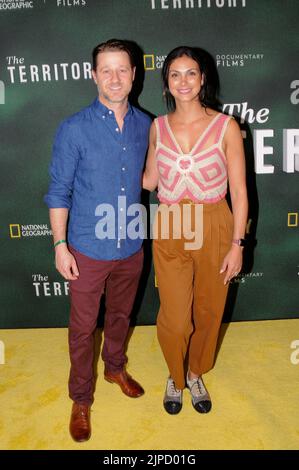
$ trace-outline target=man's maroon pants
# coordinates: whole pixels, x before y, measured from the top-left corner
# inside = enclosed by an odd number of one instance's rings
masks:
[[[130,316],[137,290],[143,265],[143,249],[125,259],[108,261],[96,260],[82,254],[70,247],[71,252],[76,260],[79,271],[79,279],[70,282],[70,291],[71,307],[69,327],[69,347],[71,366],[69,382],[69,395],[72,400],[79,403],[91,404],[93,400],[94,382],[93,364],[94,360],[94,334],[96,329],[101,297],[105,290],[106,302],[106,308],[104,326],[104,342],[102,352],[102,358],[105,364],[105,370],[114,373],[121,371],[126,361],[125,350],[125,344],[129,328]]]

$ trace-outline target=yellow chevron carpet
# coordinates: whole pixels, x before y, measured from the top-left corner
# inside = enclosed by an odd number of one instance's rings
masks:
[[[107,450],[128,449],[160,450],[221,449],[299,449],[299,363],[299,347],[292,349],[291,344],[299,338],[299,319],[222,324],[220,344],[215,368],[205,375],[205,382],[213,400],[213,410],[207,415],[199,415],[192,407],[188,390],[184,391],[183,409],[179,415],[171,416],[164,411],[162,404],[167,371],[156,337],[156,331],[154,326],[135,327],[128,348],[128,370],[145,388],[146,394],[138,399],[131,399],[122,394],[118,386],[103,381],[103,360],[98,360],[98,377],[94,403],[92,409],[92,437],[88,442],[80,444],[73,442],[68,433],[68,426],[71,403],[68,397],[67,385],[69,366],[66,329],[1,330],[0,337],[5,363],[0,365],[0,449],[103,449]]]

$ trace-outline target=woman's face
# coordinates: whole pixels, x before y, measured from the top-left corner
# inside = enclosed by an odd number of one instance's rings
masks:
[[[176,101],[189,102],[189,101],[198,100],[198,96],[203,82],[203,76],[200,72],[198,62],[187,56],[183,56],[174,60],[169,67],[168,82],[169,91]]]

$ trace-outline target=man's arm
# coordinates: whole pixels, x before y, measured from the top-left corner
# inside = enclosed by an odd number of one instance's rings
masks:
[[[50,221],[54,240],[54,244],[61,240],[66,240],[68,215],[72,204],[72,197],[73,185],[79,154],[76,144],[77,131],[65,121],[59,127],[55,137],[52,159],[50,170],[51,177],[51,181],[48,192],[45,197],[45,201],[49,208]],[[55,251],[56,268],[65,279],[69,280],[73,280],[77,279],[79,274],[75,259],[68,249],[65,242],[57,244]]]
[[[55,248],[55,258],[56,268],[65,279],[70,280],[75,280],[79,277],[79,273],[77,265],[75,259],[68,249],[67,243],[63,243],[58,244]],[[53,234],[54,244],[61,240],[66,240],[66,233],[68,214],[68,209],[64,208],[50,208],[49,210],[50,222]]]
[[[63,242],[58,244],[55,248],[55,260],[56,268],[65,279],[70,280],[75,280],[79,277],[79,273],[77,265],[75,259],[68,249],[67,244]],[[68,209],[64,208],[50,208],[49,211],[50,222],[53,234],[54,244],[61,240],[66,240],[66,234],[68,214]]]

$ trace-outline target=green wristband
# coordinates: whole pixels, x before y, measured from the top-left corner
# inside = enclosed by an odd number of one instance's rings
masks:
[[[66,240],[61,240],[57,241],[54,245],[54,248],[60,244],[63,243],[67,243]]]

